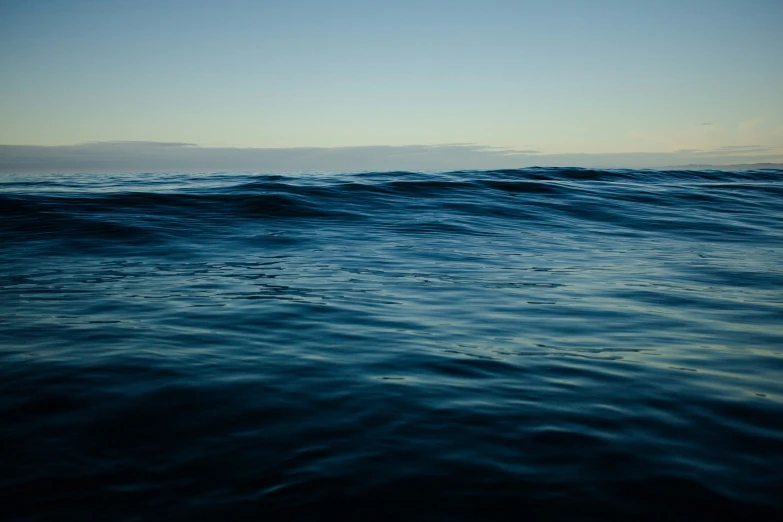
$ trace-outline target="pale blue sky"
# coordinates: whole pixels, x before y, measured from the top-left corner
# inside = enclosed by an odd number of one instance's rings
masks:
[[[661,0],[657,1],[555,0],[551,2],[435,0],[385,2],[333,1],[62,0],[0,1],[0,145],[64,145],[102,141],[153,141],[193,143],[211,147],[327,147],[464,143],[540,151],[545,154],[655,152],[747,145],[783,147],[783,0]]]

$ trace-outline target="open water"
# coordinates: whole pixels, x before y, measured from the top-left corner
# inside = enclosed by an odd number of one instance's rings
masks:
[[[506,520],[770,520],[783,518],[783,171],[705,172],[533,168],[487,172],[252,175],[245,174],[25,175],[0,177],[0,519],[21,521],[378,520],[423,521]]]

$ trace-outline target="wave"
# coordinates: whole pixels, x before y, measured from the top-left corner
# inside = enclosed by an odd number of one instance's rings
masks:
[[[352,225],[398,226],[408,231],[470,233],[488,226],[565,226],[577,229],[590,223],[603,225],[608,232],[639,231],[696,234],[722,240],[777,233],[772,223],[764,219],[764,212],[780,209],[783,171],[650,171],[533,168],[520,170],[466,171],[443,173],[383,172],[320,176],[244,175],[193,175],[175,189],[167,188],[165,176],[155,175],[140,178],[113,176],[109,186],[96,175],[77,184],[72,180],[4,180],[0,189],[0,214],[4,221],[2,237],[47,233],[108,239],[141,241],[180,235],[261,220],[335,221]],[[482,219],[512,221],[479,223]]]

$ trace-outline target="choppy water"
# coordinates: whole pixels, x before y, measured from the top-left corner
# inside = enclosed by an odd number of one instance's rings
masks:
[[[783,171],[711,172],[601,171],[579,169],[528,169],[490,172],[274,175],[200,174],[2,176],[0,186],[0,517],[13,520],[540,520],[767,520],[783,516]]]

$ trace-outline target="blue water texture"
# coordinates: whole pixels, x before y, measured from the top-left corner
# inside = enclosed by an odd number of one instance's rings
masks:
[[[0,519],[17,521],[392,520],[408,521],[541,520],[606,521],[783,520],[783,171],[680,171],[531,168],[499,171],[236,174],[1,175],[0,180]]]

